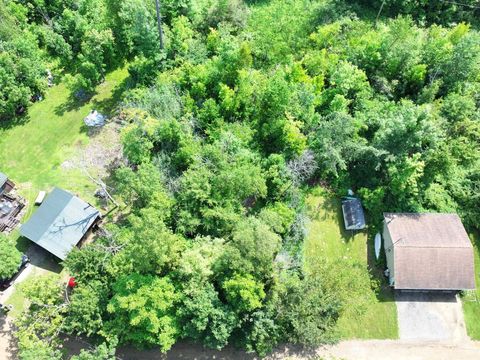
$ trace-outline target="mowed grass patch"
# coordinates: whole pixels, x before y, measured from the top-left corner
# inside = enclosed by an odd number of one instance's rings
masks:
[[[8,175],[10,179],[17,184],[20,194],[30,201],[30,205],[27,217],[31,214],[33,208],[31,204],[40,190],[50,190],[55,186],[64,188],[80,195],[90,201],[94,201],[92,193],[95,186],[81,169],[65,169],[61,166],[66,160],[73,156],[79,147],[87,144],[89,140],[87,129],[82,121],[92,108],[109,111],[111,99],[117,95],[117,90],[126,78],[128,73],[126,69],[119,69],[107,75],[105,82],[98,86],[96,95],[89,101],[85,103],[76,103],[71,101],[69,92],[64,83],[51,88],[43,100],[32,105],[28,111],[27,118],[15,125],[0,127],[0,170]]]
[[[343,293],[342,297],[345,302],[345,306],[337,324],[337,329],[341,338],[346,339],[394,339],[398,338],[397,314],[392,291],[386,285],[381,277],[381,269],[369,270],[369,264],[374,262],[371,246],[367,245],[374,240],[368,238],[367,232],[357,232],[353,233],[344,231],[340,200],[321,187],[317,187],[311,191],[306,200],[307,209],[310,220],[307,229],[308,233],[304,245],[304,264],[306,272],[323,271],[329,271],[328,281],[334,281],[329,285],[336,287]]]
[[[480,291],[478,287],[480,284],[480,235],[477,233],[471,233],[470,236],[474,249],[475,273],[475,280],[477,289],[473,291],[465,291],[462,297],[464,314],[467,332],[468,336],[474,340],[480,340]]]

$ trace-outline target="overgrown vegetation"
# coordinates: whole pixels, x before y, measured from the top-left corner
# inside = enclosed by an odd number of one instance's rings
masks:
[[[419,3],[408,16],[382,17],[376,22],[356,16],[358,8],[341,1],[315,0],[244,2],[240,0],[163,1],[165,48],[160,50],[154,3],[137,0],[19,1],[0,4],[32,48],[29,54],[58,64],[56,70],[65,72],[74,97],[83,99],[91,95],[109,70],[128,60],[131,86],[118,106],[118,117],[125,124],[122,130],[125,162],[112,173],[111,185],[127,209],[98,241],[70,254],[64,265],[79,283],[66,302],[58,284],[50,279],[38,280],[24,291],[31,305],[18,322],[23,358],[50,359],[61,357],[57,350],[59,332],[82,334],[108,344],[97,350],[107,359],[112,346],[128,343],[143,347],[157,346],[164,352],[181,339],[191,339],[218,350],[230,344],[264,355],[280,342],[288,341],[310,345],[338,340],[337,323],[348,303],[345,293],[352,279],[347,276],[334,278],[320,255],[316,272],[303,267],[303,244],[306,223],[305,196],[311,183],[320,181],[342,195],[351,187],[362,197],[373,227],[380,225],[382,211],[425,211],[458,212],[468,227],[477,227],[480,178],[480,130],[479,113],[480,33],[463,21],[472,19],[467,12],[448,11],[445,18]],[[20,84],[27,89],[21,101],[7,92],[0,97],[10,105],[1,107],[3,115],[11,116],[28,103],[30,95],[42,89],[23,76]],[[3,27],[1,55],[11,58],[21,48]],[[359,277],[372,296],[376,288],[365,274]]]

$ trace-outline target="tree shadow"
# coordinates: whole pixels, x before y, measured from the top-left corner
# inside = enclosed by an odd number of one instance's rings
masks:
[[[129,77],[126,77],[122,82],[115,86],[115,87],[112,91],[111,96],[105,99],[101,100],[94,99],[91,103],[92,107],[101,113],[110,117],[114,115],[115,111],[123,96],[126,90],[130,88],[131,82]]]
[[[94,93],[90,94],[80,97],[76,97],[73,93],[72,95],[71,93],[66,102],[55,107],[54,112],[57,116],[62,116],[67,112],[69,112],[77,110],[89,102],[96,94],[96,92]]]
[[[26,252],[27,255],[30,259],[30,263],[36,267],[51,272],[58,274],[62,271],[62,267],[60,264],[60,260],[58,259],[47,251],[31,241],[31,245]]]
[[[206,348],[200,344],[185,340],[177,342],[167,353],[162,353],[159,348],[143,349],[139,349],[131,345],[126,345],[118,347],[116,354],[117,358],[123,360],[135,360],[139,359],[146,360],[172,360],[185,359],[208,360],[212,359],[223,360],[258,360],[264,358],[254,353],[247,353],[246,351],[237,349],[232,346],[228,346],[221,350],[215,350]],[[312,358],[317,358],[317,349],[298,345],[286,344],[281,344],[275,348],[271,354],[267,355],[267,359],[283,359],[291,357]],[[79,354],[82,349],[90,349],[95,341],[91,339],[74,336],[63,336],[63,348],[69,356]]]
[[[27,110],[24,114],[15,116],[11,118],[7,119],[0,119],[0,130],[6,130],[19,126],[23,125],[29,122],[30,121],[30,117],[28,113],[28,108]]]

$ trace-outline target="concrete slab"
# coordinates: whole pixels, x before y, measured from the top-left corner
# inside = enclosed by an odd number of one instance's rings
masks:
[[[461,302],[459,298],[455,293],[435,292],[402,292],[398,291],[395,295],[397,310],[399,329],[399,335],[401,340],[445,341],[460,342],[468,339],[465,326]]]

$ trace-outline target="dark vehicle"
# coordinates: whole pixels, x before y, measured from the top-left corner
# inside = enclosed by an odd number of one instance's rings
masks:
[[[2,291],[6,289],[11,286],[13,282],[19,275],[24,268],[28,266],[30,260],[27,255],[23,254],[22,256],[21,263],[20,263],[17,271],[12,277],[5,279],[0,279],[0,291]]]

